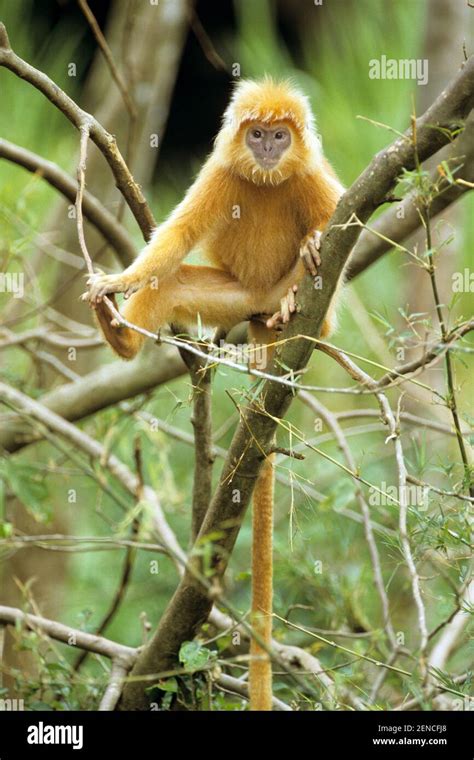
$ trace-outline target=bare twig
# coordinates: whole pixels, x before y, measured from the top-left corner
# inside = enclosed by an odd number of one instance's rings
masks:
[[[361,488],[356,481],[356,498],[363,517],[366,541],[368,543],[375,583],[382,606],[383,624],[392,649],[397,650],[398,646],[390,615],[389,602],[385,587],[378,549],[376,543],[372,526],[370,510]],[[299,397],[315,414],[320,416],[332,430],[337,442],[350,470],[356,471],[357,467],[343,432],[334,414],[315,398],[309,394],[300,391]]]
[[[212,386],[212,359],[205,360],[189,353],[180,347],[180,354],[188,368],[193,389],[193,411],[191,419],[194,430],[194,453],[195,457],[193,487],[192,518],[191,539],[193,543],[199,532],[212,495],[212,474],[215,457],[212,440],[212,406],[211,402]]]
[[[425,657],[428,640],[428,635],[425,610],[423,601],[421,597],[420,581],[411,550],[407,529],[408,496],[407,489],[407,474],[398,424],[385,395],[380,391],[376,391],[376,397],[380,406],[382,417],[389,429],[390,433],[386,441],[394,441],[398,478],[398,496],[400,508],[399,515],[399,524],[400,538],[404,555],[411,577],[413,595],[418,615],[418,621],[420,637],[420,668],[423,674],[426,674],[426,666]],[[326,346],[325,351],[337,361],[353,378],[369,387],[376,385],[373,379],[356,365],[352,360],[341,352]]]
[[[58,415],[19,391],[10,387],[6,383],[0,382],[0,399],[4,399],[21,410],[33,419],[39,420],[43,424],[92,457],[95,461],[100,461],[135,499],[140,499],[142,492],[139,477],[135,474],[113,454],[109,454],[103,445],[99,443],[84,432]],[[165,519],[156,493],[152,487],[145,486],[143,490],[143,498],[150,504],[154,530],[160,539],[169,550],[172,559],[180,572],[185,558],[184,553],[176,540]]]
[[[139,186],[133,178],[120,152],[114,136],[107,132],[99,122],[90,114],[78,107],[76,103],[45,74],[32,66],[15,54],[10,45],[5,26],[0,23],[0,65],[10,70],[18,76],[28,82],[45,95],[64,115],[79,130],[88,126],[91,138],[105,157],[115,178],[117,186],[125,199],[141,230],[145,240],[149,240],[156,225],[153,215]]]
[[[74,202],[76,198],[77,186],[72,177],[51,161],[46,160],[32,152],[0,138],[0,157],[12,162],[40,176],[69,200]],[[96,197],[84,189],[82,205],[84,215],[96,228],[115,251],[124,266],[128,266],[135,258],[136,253],[134,244],[127,231],[101,203]]]
[[[99,637],[83,631],[37,615],[26,613],[19,609],[0,605],[0,620],[3,624],[22,625],[32,630],[37,629],[54,639],[70,645],[71,640],[75,640],[75,646],[85,649],[98,655],[104,656],[121,663],[128,670],[136,657],[138,651],[133,648],[119,644],[103,637]]]
[[[137,129],[138,111],[126,81],[123,78],[116,64],[111,50],[103,33],[102,32],[98,23],[86,0],[78,0],[79,5],[89,25],[108,66],[112,77],[116,83],[121,94],[130,120],[126,151],[126,162],[131,168],[133,164],[133,155],[132,155]],[[118,214],[118,220],[122,218],[124,206],[124,199],[122,198]]]
[[[453,368],[450,353],[446,352],[445,357],[446,377],[448,392],[447,405],[451,413],[454,425],[457,440],[464,468],[465,483],[471,497],[474,497],[474,483],[471,476],[471,471],[460,423],[455,392]],[[433,296],[443,344],[446,344],[448,333],[437,285],[436,272],[433,258],[430,213],[430,206],[427,201],[422,208],[422,216],[426,233],[426,241],[428,265],[428,271],[432,288]]]
[[[96,40],[103,54],[109,68],[110,72],[120,91],[126,108],[132,121],[137,118],[137,110],[129,91],[127,85],[117,67],[114,60],[112,52],[105,37],[102,32],[99,25],[86,0],[78,0],[78,3],[84,15],[90,26]]]
[[[460,607],[451,620],[445,627],[441,635],[431,651],[428,660],[428,664],[431,669],[443,670],[449,658],[456,648],[462,635],[472,616],[472,610],[474,606],[474,582],[471,577],[459,601]]]
[[[78,184],[75,204],[76,212],[76,218],[78,237],[81,251],[84,257],[87,269],[89,274],[93,274],[94,270],[92,261],[86,245],[84,233],[82,205],[85,185],[85,178],[87,155],[87,148],[90,132],[90,125],[88,122],[80,126],[80,151],[77,169],[77,178]]]
[[[118,703],[129,668],[126,667],[121,663],[113,659],[109,682],[103,696],[98,709],[100,711],[113,711]]]
[[[217,52],[210,38],[202,24],[194,8],[190,7],[189,14],[191,27],[197,39],[206,58],[215,68],[228,74],[232,74],[231,69]]]

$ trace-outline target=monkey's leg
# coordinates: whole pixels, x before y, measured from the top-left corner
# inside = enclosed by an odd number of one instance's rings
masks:
[[[244,321],[259,310],[263,295],[249,293],[227,272],[212,267],[181,265],[176,274],[160,282],[157,288],[148,285],[136,292],[127,300],[122,308],[122,316],[132,324],[153,332],[164,324],[174,322],[188,326],[195,325],[199,317],[203,324],[211,326],[221,326],[228,329],[239,322]],[[98,302],[95,307],[96,316],[105,337],[115,351],[125,359],[132,359],[141,347],[145,339],[140,333],[127,327],[112,327],[111,322],[112,318],[105,304]]]
[[[179,324],[190,325],[195,325],[199,317],[203,324],[210,326],[218,326],[229,329],[236,324],[247,319],[258,310],[257,304],[262,301],[262,294],[248,292],[232,275],[225,271],[213,267],[182,265],[178,271],[172,287],[176,290],[170,294],[173,303],[172,318],[165,321],[175,321]]]
[[[114,327],[112,323],[113,317],[106,304],[101,301],[95,305],[94,312],[100,328],[105,338],[114,351],[121,357],[128,360],[133,358],[137,354],[146,337],[131,328],[120,326]],[[157,291],[153,291],[147,286],[141,290],[137,292],[127,301],[125,306],[122,310],[122,316],[130,322],[139,327],[152,331],[156,330],[155,305],[157,297]],[[108,294],[108,298],[112,301],[118,311],[118,307],[114,294]]]

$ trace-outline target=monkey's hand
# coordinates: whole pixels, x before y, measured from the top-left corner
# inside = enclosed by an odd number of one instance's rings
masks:
[[[291,316],[296,310],[296,300],[295,296],[298,288],[296,284],[289,288],[286,295],[280,300],[280,310],[278,311],[266,321],[266,327],[270,329],[280,329],[290,321]]]
[[[321,265],[321,260],[319,252],[322,233],[318,230],[313,230],[303,238],[300,248],[300,256],[308,272],[314,277],[317,275],[317,267]]]
[[[82,300],[88,301],[92,307],[101,302],[104,296],[115,293],[124,293],[124,297],[127,298],[139,289],[142,285],[141,281],[134,280],[124,272],[120,274],[114,274],[108,275],[101,272],[91,275],[87,281],[89,288],[87,292],[82,295]]]

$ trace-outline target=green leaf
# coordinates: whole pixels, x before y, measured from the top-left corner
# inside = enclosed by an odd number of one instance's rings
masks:
[[[13,532],[13,527],[12,523],[8,522],[0,522],[0,538],[8,538],[12,536]]]
[[[46,663],[46,670],[51,674],[68,674],[71,672],[69,667],[58,662]]]
[[[194,672],[203,668],[214,654],[208,649],[204,647],[198,642],[189,641],[182,643],[179,654],[179,660],[187,672]]]
[[[178,683],[176,677],[170,677],[154,684],[150,687],[146,689],[147,692],[151,692],[155,689],[158,689],[162,691],[176,693],[178,692]]]
[[[45,504],[48,497],[48,490],[44,481],[45,477],[42,473],[37,470],[32,468],[27,464],[6,460],[3,464],[3,473],[11,489],[17,497],[35,519],[41,522],[45,522],[50,517],[50,507]]]

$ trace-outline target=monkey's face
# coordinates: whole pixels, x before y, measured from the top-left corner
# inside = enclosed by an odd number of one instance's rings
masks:
[[[245,141],[259,167],[265,170],[271,170],[277,167],[283,156],[291,145],[291,133],[288,127],[283,123],[275,123],[271,125],[265,124],[258,122],[252,122],[248,128],[245,135]]]

